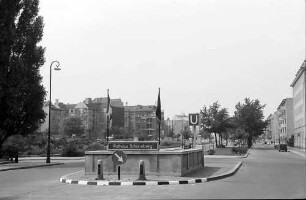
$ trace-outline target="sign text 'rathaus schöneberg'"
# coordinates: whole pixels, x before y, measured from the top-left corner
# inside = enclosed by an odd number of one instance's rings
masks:
[[[158,150],[158,142],[156,141],[110,141],[108,145],[108,150],[144,150]]]

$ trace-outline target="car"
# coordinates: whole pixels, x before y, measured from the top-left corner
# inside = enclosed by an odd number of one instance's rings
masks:
[[[280,144],[279,146],[279,150],[278,148],[279,152],[281,151],[283,151],[287,152],[287,144]]]

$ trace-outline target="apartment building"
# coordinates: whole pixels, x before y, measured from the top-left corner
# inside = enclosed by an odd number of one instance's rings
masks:
[[[107,98],[97,98],[93,100],[91,98],[87,98],[82,102],[75,104],[65,104],[60,102],[56,98],[55,104],[51,106],[51,134],[55,135],[59,134],[60,123],[64,121],[67,117],[74,116],[80,117],[85,128],[85,135],[93,137],[101,137],[105,135],[106,129],[106,116]],[[119,127],[124,127],[124,119],[123,102],[119,99],[111,99],[111,103],[120,107],[112,106],[113,114],[113,119],[110,124]],[[41,132],[47,131],[49,124],[48,120],[49,110],[49,102],[46,102],[43,109],[47,115],[44,123],[40,128]]]
[[[287,99],[283,99],[279,106],[278,106],[276,114],[277,120],[277,128],[279,140],[282,142],[280,143],[287,143],[288,139],[293,135],[294,135],[293,116],[293,98],[285,98]]]
[[[273,131],[273,119],[274,115],[270,114],[267,119],[266,122],[267,120],[267,126],[265,132],[265,140],[270,141],[268,142],[274,141],[275,137]]]
[[[184,128],[185,126],[189,126],[189,120],[187,115],[181,114],[183,115],[176,115],[174,116],[172,122],[173,120],[173,130],[175,135],[181,134],[181,132]]]
[[[290,86],[292,87],[293,93],[293,109],[294,131],[294,145],[295,147],[304,148],[305,150],[306,137],[305,139],[306,127],[306,91],[305,87],[306,79],[306,58],[302,65],[297,72],[295,77],[293,81]]]
[[[156,117],[156,106],[152,105],[137,105],[135,106],[124,106],[124,126],[125,130],[136,138],[141,134],[146,134],[149,138],[156,139],[158,138],[159,124],[158,120]],[[164,113],[162,110],[162,123],[164,119]],[[162,125],[161,128],[162,130]]]

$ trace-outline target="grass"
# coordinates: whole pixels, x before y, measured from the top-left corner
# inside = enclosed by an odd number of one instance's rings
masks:
[[[215,151],[214,155],[226,155],[233,156],[231,155],[236,155],[238,154],[234,154],[232,151],[232,147],[226,147],[224,148],[216,148],[214,149]],[[208,155],[207,150],[206,152],[205,150],[204,155]]]

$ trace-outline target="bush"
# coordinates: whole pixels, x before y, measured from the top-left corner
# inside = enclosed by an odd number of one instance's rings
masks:
[[[18,155],[19,151],[18,147],[14,146],[16,145],[11,145],[11,144],[9,145],[5,145],[3,149],[3,156],[2,154],[3,158],[4,158],[8,160],[13,158]]]
[[[168,140],[163,140],[162,142],[161,140],[160,148],[170,148],[179,147],[181,146],[181,142],[172,141]]]
[[[86,147],[86,151],[91,151],[102,150],[106,150],[107,149],[106,146],[99,143],[94,143]]]
[[[240,153],[238,154],[246,154],[248,150],[248,148],[243,147],[241,148],[237,147],[233,147],[232,149],[232,153],[236,154]]]
[[[84,152],[83,151],[79,151],[76,146],[75,144],[71,143],[69,144],[63,148],[61,155],[61,156],[66,157],[75,157],[84,156]]]
[[[210,150],[207,150],[208,155],[212,155],[216,153],[215,152],[213,149],[208,149]]]

